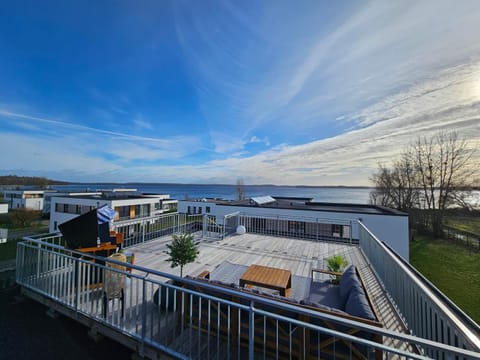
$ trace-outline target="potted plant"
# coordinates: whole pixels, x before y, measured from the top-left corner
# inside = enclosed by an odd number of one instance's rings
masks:
[[[329,271],[337,274],[331,274],[332,278],[332,283],[337,284],[339,284],[341,276],[340,274],[343,273],[343,272],[348,265],[348,261],[342,256],[340,255],[336,255],[329,258],[327,258],[327,267],[328,271]]]
[[[173,235],[173,239],[172,243],[166,245],[168,249],[164,252],[170,256],[167,261],[171,262],[171,267],[174,268],[180,265],[180,276],[183,277],[183,266],[191,262],[195,261],[199,253],[197,245],[193,240],[193,235],[184,233],[180,235]]]

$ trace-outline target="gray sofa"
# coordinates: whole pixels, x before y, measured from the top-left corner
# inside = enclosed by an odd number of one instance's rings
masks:
[[[341,311],[353,316],[374,321],[378,321],[378,317],[374,306],[368,297],[361,277],[356,267],[352,265],[346,269],[341,277],[339,285],[335,285],[328,282],[312,282],[309,296],[305,299],[301,301],[301,304],[337,312]]]

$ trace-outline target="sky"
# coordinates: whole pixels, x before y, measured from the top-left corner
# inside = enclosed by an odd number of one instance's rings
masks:
[[[196,1],[18,1],[3,2],[0,14],[0,175],[40,176],[72,182],[121,182],[234,183],[239,179],[248,184],[368,186],[379,164],[390,164],[420,136],[431,136],[441,131],[456,131],[473,149],[480,147],[480,1],[415,1]],[[474,161],[480,164],[480,151],[476,151]]]

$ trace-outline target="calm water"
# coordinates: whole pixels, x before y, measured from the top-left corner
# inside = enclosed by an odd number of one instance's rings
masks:
[[[134,188],[143,193],[156,193],[169,194],[171,198],[181,200],[188,198],[211,198],[236,199],[236,185],[198,185],[176,184],[127,184],[123,185],[115,184],[76,184],[60,186],[52,186],[51,188],[59,190],[81,191],[88,190],[120,188]],[[244,185],[245,197],[250,197],[270,195],[275,196],[306,197],[312,197],[314,201],[323,202],[350,203],[367,204],[369,201],[369,194],[372,189],[366,188],[307,187],[281,186],[276,186],[264,185],[260,186],[250,185]]]

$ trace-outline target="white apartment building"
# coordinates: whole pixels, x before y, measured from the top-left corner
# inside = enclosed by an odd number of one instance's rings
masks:
[[[55,196],[51,197],[49,232],[58,232],[58,225],[63,223],[89,211],[106,205],[116,210],[118,215],[114,221],[120,221],[154,216],[176,209],[177,200],[171,199],[169,195],[165,194],[139,194],[135,192],[110,190],[106,191],[104,190],[98,193],[85,195]]]
[[[23,208],[35,210],[43,210],[44,202],[44,198],[45,194],[54,191],[44,190],[4,190],[4,200],[8,202],[9,209],[18,209]]]
[[[264,196],[240,201],[231,201],[215,199],[181,200],[178,204],[178,212],[189,214],[204,214],[215,217],[217,224],[222,224],[228,215],[237,212],[242,215],[251,217],[250,224],[258,231],[266,233],[278,231],[278,229],[290,235],[297,234],[302,237],[319,238],[334,238],[347,241],[351,240],[358,241],[359,237],[358,220],[362,221],[379,239],[383,241],[407,261],[409,260],[409,223],[408,214],[393,209],[372,205],[325,203],[313,202],[311,198],[278,197]],[[262,218],[268,220],[255,220],[255,218]]]

